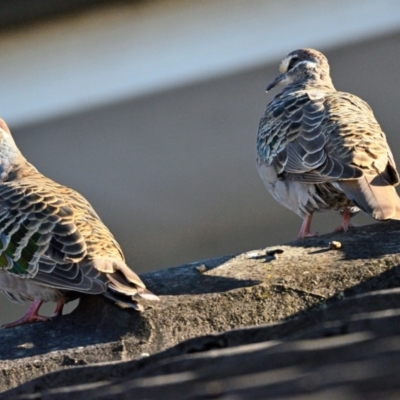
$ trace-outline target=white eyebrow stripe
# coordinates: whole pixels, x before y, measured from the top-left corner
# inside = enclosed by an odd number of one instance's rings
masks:
[[[279,65],[279,70],[282,74],[283,73],[287,72],[288,66],[290,62],[290,60],[294,57],[285,57],[281,62],[280,67]]]
[[[282,60],[280,65],[279,70],[282,74],[283,73],[287,72],[289,64],[292,58],[297,56],[290,56],[292,57],[287,57]],[[318,63],[313,61],[307,60],[305,60],[300,62],[297,64],[302,64],[306,66],[308,68],[316,68],[317,64]]]
[[[310,68],[315,68],[317,65],[317,63],[312,61],[304,60],[306,61],[302,61],[302,62],[298,64],[303,64]]]

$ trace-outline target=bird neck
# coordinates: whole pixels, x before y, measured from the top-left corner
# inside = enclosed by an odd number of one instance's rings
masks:
[[[0,183],[8,182],[12,181],[29,176],[34,175],[38,173],[37,169],[34,166],[24,159],[24,163],[22,162],[18,164],[13,166],[8,172],[4,171],[3,173],[0,168],[1,176]]]
[[[29,164],[16,146],[11,136],[10,136],[5,140],[0,141],[0,182],[5,182],[18,173],[18,171],[22,170],[28,166]]]
[[[309,79],[301,81],[295,82],[286,86],[282,92],[304,91],[311,90],[332,91],[336,91],[330,78],[321,79]]]

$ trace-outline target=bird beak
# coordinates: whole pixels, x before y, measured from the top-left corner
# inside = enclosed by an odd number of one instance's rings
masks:
[[[279,84],[283,84],[287,83],[287,78],[286,74],[281,74],[277,76],[276,79],[267,86],[266,91],[267,92],[269,91],[277,85]]]

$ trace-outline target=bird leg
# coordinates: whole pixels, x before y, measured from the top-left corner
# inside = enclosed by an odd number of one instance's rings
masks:
[[[349,228],[351,228],[355,226],[355,225],[350,222],[352,214],[351,213],[347,208],[345,208],[342,214],[342,224],[333,231],[338,232],[342,231],[347,232]]]
[[[64,304],[65,306],[65,300],[64,298],[60,298],[57,302],[55,311],[54,312],[52,316],[52,317],[56,317],[62,315]]]
[[[301,239],[309,237],[313,237],[318,236],[318,232],[314,233],[310,231],[312,217],[313,215],[313,213],[309,213],[304,219],[299,233],[297,237],[297,239]]]
[[[42,300],[35,299],[30,305],[25,315],[21,318],[11,323],[5,324],[1,327],[5,328],[9,328],[29,323],[36,321],[46,321],[50,318],[43,316],[39,315],[38,312],[43,302]]]

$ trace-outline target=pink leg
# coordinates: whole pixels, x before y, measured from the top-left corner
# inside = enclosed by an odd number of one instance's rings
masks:
[[[311,213],[304,218],[300,231],[297,237],[297,239],[302,239],[304,238],[318,236],[318,233],[313,233],[310,231],[312,216],[313,214]]]
[[[65,302],[66,301],[62,298],[60,298],[57,302],[55,311],[54,312],[52,317],[56,317],[62,315],[63,309]]]
[[[50,318],[43,316],[39,316],[38,312],[40,308],[44,301],[36,299],[30,305],[25,315],[21,318],[14,322],[6,324],[3,325],[3,328],[9,328],[29,323],[36,321],[46,321]]]
[[[349,210],[347,209],[345,209],[342,215],[342,222],[340,226],[333,231],[337,232],[342,231],[347,232],[349,228],[356,226],[352,224],[351,225],[350,219],[351,221],[351,214]]]

